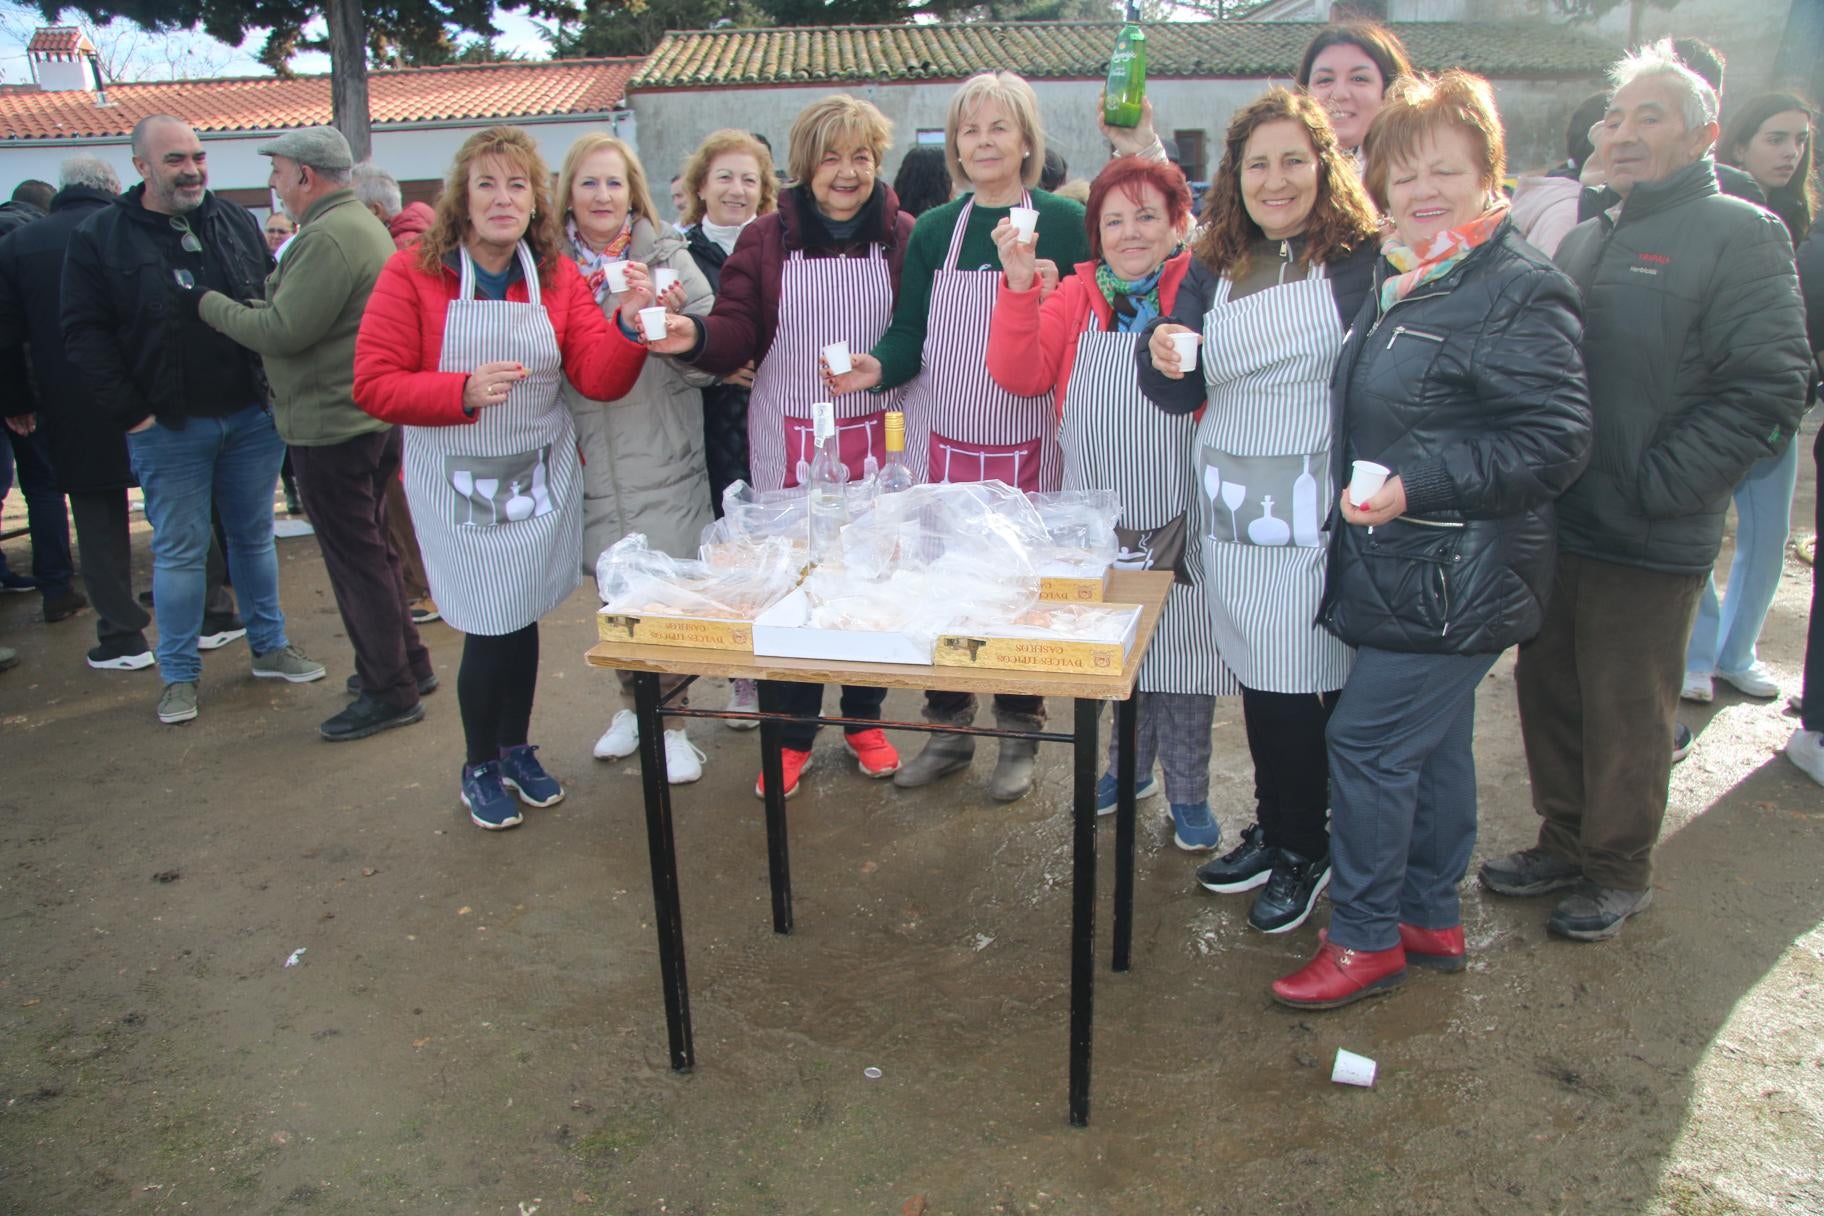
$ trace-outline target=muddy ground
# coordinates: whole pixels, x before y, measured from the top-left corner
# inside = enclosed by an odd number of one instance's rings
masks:
[[[1651,909],[1612,944],[1579,947],[1546,938],[1547,901],[1464,900],[1474,962],[1458,977],[1417,971],[1401,993],[1331,1014],[1294,1014],[1270,1004],[1265,985],[1308,955],[1323,919],[1280,939],[1247,930],[1245,898],[1204,894],[1161,823],[1163,801],[1143,803],[1133,972],[1107,971],[1112,832],[1104,827],[1092,1126],[1065,1123],[1070,770],[1066,750],[1049,747],[1035,793],[1009,808],[985,798],[986,768],[910,796],[860,778],[829,732],[790,815],[798,932],[771,933],[755,736],[697,723],[707,776],[675,797],[699,1067],[688,1077],[668,1071],[637,769],[589,758],[616,700],[611,677],[583,666],[594,606],[585,588],[547,620],[535,738],[570,797],[508,834],[475,830],[457,805],[456,633],[429,628],[442,685],[423,724],[353,744],[324,744],[314,726],[341,707],[351,660],[312,539],[279,541],[293,639],[330,665],[330,680],[299,688],[252,680],[242,644],[206,656],[201,718],[177,728],[155,722],[156,672],[98,673],[83,666],[94,617],[45,626],[34,596],[0,602],[0,637],[24,656],[0,681],[0,1205],[5,1213],[671,1213],[1819,1213],[1824,1206],[1824,793],[1776,753],[1795,723],[1783,705],[1733,694],[1687,714],[1700,746],[1676,772]],[[1481,857],[1528,843],[1533,832],[1508,659],[1489,676],[1479,704]],[[1796,692],[1811,570],[1791,560],[1761,653]],[[1225,703],[1216,726],[1215,803],[1230,834],[1242,827],[1250,784],[1238,708]],[[1332,1085],[1328,1065],[1339,1045],[1380,1061],[1372,1091]],[[1795,518],[1809,522],[1815,479],[1806,460]]]

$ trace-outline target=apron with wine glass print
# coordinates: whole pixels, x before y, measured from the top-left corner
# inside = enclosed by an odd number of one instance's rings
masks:
[[[1222,659],[1247,689],[1282,693],[1315,693],[1342,688],[1354,653],[1314,622],[1324,587],[1328,535],[1322,528],[1339,490],[1330,484],[1331,372],[1347,335],[1321,264],[1300,281],[1282,283],[1239,300],[1230,300],[1231,280],[1223,276],[1203,323],[1201,352],[1208,402],[1194,439],[1193,463],[1206,596]]]
[[[577,586],[582,527],[580,476],[572,417],[559,395],[562,356],[541,294],[534,257],[523,240],[517,250],[530,301],[475,299],[475,266],[466,248],[461,250],[461,292],[447,305],[438,371],[468,373],[485,362],[518,361],[527,372],[500,404],[481,408],[474,424],[405,428],[405,484],[432,594],[445,620],[462,633],[504,635],[529,625],[563,601]]]
[[[890,325],[894,302],[890,267],[878,243],[865,257],[806,258],[801,249],[790,252],[783,266],[776,329],[771,345],[757,367],[748,406],[748,429],[751,477],[755,490],[767,491],[800,485],[805,480],[816,449],[809,406],[829,395],[818,363],[823,346],[846,339],[851,352],[867,352]],[[870,460],[876,471],[885,459],[884,418],[887,409],[897,407],[902,393],[896,390],[881,394],[854,393],[835,399],[838,452],[852,481],[867,476]]]
[[[1091,330],[1080,335],[1064,402],[1059,434],[1065,490],[1113,490],[1120,500],[1121,568],[1169,570],[1178,576],[1164,604],[1156,632],[1139,673],[1139,690],[1174,694],[1235,695],[1240,689],[1224,665],[1203,596],[1203,554],[1190,533],[1195,507],[1191,457],[1197,421],[1192,415],[1172,416],[1157,408],[1140,390],[1134,369],[1138,334]]]
[[[909,386],[904,405],[907,461],[915,473],[923,468],[930,483],[961,483],[998,480],[1028,492],[1057,490],[1061,483],[1061,456],[1056,439],[1052,395],[1016,396],[1001,388],[987,372],[986,353],[991,318],[1002,274],[1000,268],[966,271],[955,268],[974,204],[971,198],[958,216],[945,260],[934,276],[919,374]],[[1021,205],[1031,207],[1030,195],[1022,190]]]

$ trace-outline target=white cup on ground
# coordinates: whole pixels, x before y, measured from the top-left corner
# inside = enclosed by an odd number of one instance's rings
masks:
[[[653,281],[655,293],[661,295],[674,285],[679,282],[679,272],[669,267],[660,267],[653,270]]]
[[[1373,1087],[1378,1064],[1373,1059],[1339,1048],[1334,1062],[1332,1079],[1334,1083],[1363,1087]]]
[[[1178,358],[1180,370],[1187,374],[1196,367],[1198,346],[1201,340],[1200,335],[1193,331],[1187,330],[1170,334],[1170,340]]]
[[[654,306],[640,310],[639,317],[643,333],[648,340],[660,340],[666,336],[667,328],[666,323],[667,309],[661,306]]]
[[[1382,488],[1392,471],[1385,466],[1368,460],[1357,460],[1353,462],[1351,482],[1348,493],[1351,502],[1359,509]]]
[[[1009,218],[1018,233],[1018,239],[1023,243],[1030,243],[1034,241],[1039,214],[1036,209],[1022,206],[1015,206],[1010,209]]]
[[[618,295],[628,291],[627,268],[625,261],[609,262],[605,268],[605,276],[611,292]]]
[[[838,341],[824,347],[822,352],[832,375],[844,375],[853,369],[852,359],[847,341]]]

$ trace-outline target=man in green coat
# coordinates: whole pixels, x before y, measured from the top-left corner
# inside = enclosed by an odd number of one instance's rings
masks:
[[[361,410],[352,397],[354,347],[370,291],[395,246],[385,226],[358,201],[351,187],[352,157],[344,136],[329,126],[288,131],[256,150],[273,161],[268,184],[299,228],[264,285],[264,300],[243,303],[209,291],[196,302],[201,320],[262,357],[275,398],[275,419],[280,436],[291,446],[293,467],[355,655],[354,704],[321,724],[320,733],[330,741],[352,740],[418,721],[425,713],[419,696],[437,686],[430,659],[409,613],[399,557],[388,542],[385,489],[399,474],[403,445],[398,431]]]

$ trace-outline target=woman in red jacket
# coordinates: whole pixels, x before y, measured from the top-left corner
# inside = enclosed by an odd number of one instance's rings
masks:
[[[445,619],[466,635],[457,689],[468,752],[461,776],[461,800],[478,827],[502,830],[522,821],[514,799],[542,808],[563,799],[563,788],[541,768],[528,737],[539,655],[538,618],[566,599],[577,583],[582,521],[581,482],[571,415],[558,394],[562,376],[596,401],[618,399],[634,385],[647,354],[630,319],[653,301],[645,266],[629,263],[629,287],[613,325],[605,318],[572,261],[559,255],[559,213],[550,198],[550,174],[530,137],[516,128],[496,126],[465,140],[448,177],[433,226],[416,247],[393,256],[375,284],[357,341],[354,391],[357,404],[375,416],[406,427],[405,485],[434,597]]]
[[[1152,772],[1156,758],[1162,765],[1177,847],[1201,853],[1215,848],[1221,835],[1207,800],[1214,697],[1237,689],[1220,660],[1202,595],[1200,555],[1193,540],[1192,440],[1197,420],[1162,413],[1140,392],[1135,361],[1140,332],[1151,320],[1172,310],[1190,262],[1181,245],[1191,222],[1191,197],[1181,170],[1167,163],[1128,155],[1110,162],[1091,184],[1086,217],[1092,260],[1080,264],[1042,304],[1033,243],[1020,241],[1010,222],[994,230],[1004,273],[990,327],[986,365],[1001,388],[1018,396],[1055,395],[1065,490],[1114,490],[1122,504],[1120,565],[1174,571],[1177,576],[1140,675],[1136,767],[1142,799],[1160,791]],[[1097,784],[1098,811],[1115,809],[1115,740],[1111,738],[1108,770]]]

